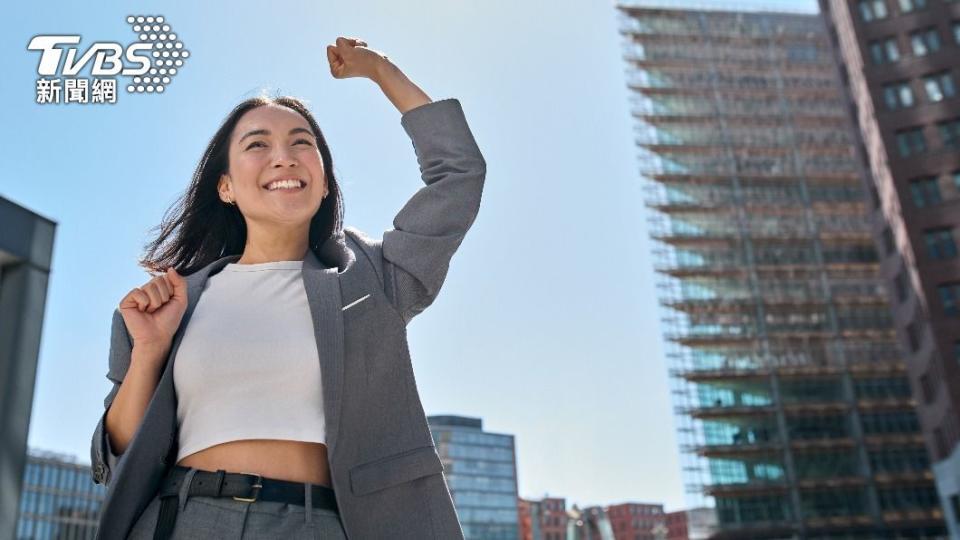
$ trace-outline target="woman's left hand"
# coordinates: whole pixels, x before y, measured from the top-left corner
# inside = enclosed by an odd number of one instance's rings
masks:
[[[336,45],[328,45],[326,49],[331,73],[335,78],[340,79],[354,77],[365,77],[375,81],[379,71],[380,65],[387,60],[387,56],[378,51],[368,48],[366,42],[360,39],[339,36],[336,40]]]

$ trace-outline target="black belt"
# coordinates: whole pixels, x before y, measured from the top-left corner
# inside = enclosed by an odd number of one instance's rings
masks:
[[[229,473],[221,469],[216,472],[197,470],[188,490],[188,496],[232,497],[236,500],[247,502],[265,501],[284,502],[292,504],[305,505],[304,483],[266,478],[254,473]],[[191,468],[175,465],[164,478],[158,493],[161,503],[154,540],[165,540],[169,538],[173,530],[178,509],[178,496],[184,477]],[[313,485],[311,494],[312,508],[325,508],[338,512],[334,490],[329,487],[321,485]]]

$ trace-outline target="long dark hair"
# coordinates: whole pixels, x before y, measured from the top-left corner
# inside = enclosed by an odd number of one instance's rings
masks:
[[[237,206],[225,204],[219,197],[217,187],[220,176],[228,170],[229,139],[240,117],[249,110],[269,104],[284,106],[297,112],[308,121],[317,141],[328,186],[328,193],[311,221],[309,232],[309,247],[317,253],[326,240],[342,231],[344,210],[342,194],[334,174],[332,156],[321,130],[314,117],[300,99],[289,96],[270,97],[262,94],[240,103],[229,113],[209,143],[194,173],[190,186],[165,213],[161,224],[150,230],[159,232],[156,238],[145,246],[146,252],[137,263],[152,273],[164,272],[172,265],[180,275],[187,275],[224,256],[242,253],[246,242],[246,224]]]

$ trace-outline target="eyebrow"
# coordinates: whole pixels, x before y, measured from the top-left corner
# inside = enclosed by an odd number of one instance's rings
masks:
[[[238,144],[242,143],[244,139],[250,136],[257,135],[269,135],[272,133],[266,129],[257,129],[248,132],[239,139]],[[301,127],[297,127],[290,130],[288,135],[292,135],[296,133],[305,133],[313,137],[314,137],[313,133],[309,130]]]

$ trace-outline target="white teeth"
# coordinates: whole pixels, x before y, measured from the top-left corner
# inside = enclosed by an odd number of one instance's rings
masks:
[[[283,180],[269,183],[266,189],[271,190],[286,188],[298,188],[302,186],[304,182],[297,180]]]

